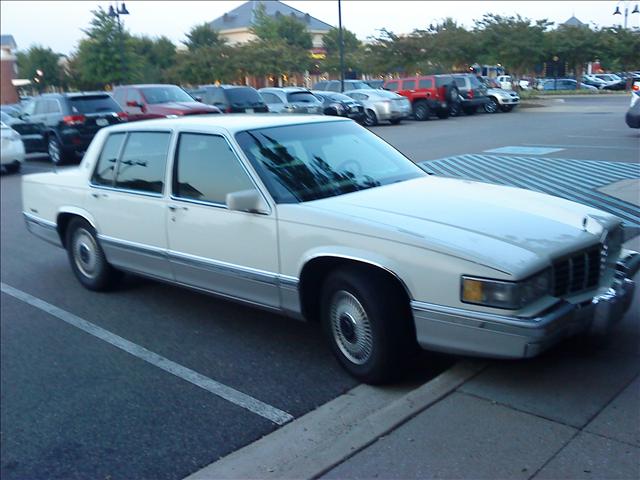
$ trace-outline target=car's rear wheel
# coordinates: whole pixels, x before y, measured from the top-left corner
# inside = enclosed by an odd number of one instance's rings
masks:
[[[66,233],[66,246],[72,270],[82,285],[91,290],[101,291],[112,289],[123,274],[108,263],[104,253],[97,239],[96,233],[89,223],[80,218],[74,218],[68,226]]]
[[[373,110],[367,109],[365,112],[364,124],[367,126],[376,126],[378,123],[377,115],[376,114]]]
[[[498,108],[498,104],[494,97],[489,97],[489,102],[485,103],[483,107],[485,112],[488,113],[493,113],[497,112]]]
[[[509,112],[513,110],[513,105],[503,105],[499,108],[504,112]]]
[[[350,267],[334,271],[326,280],[323,287],[321,311],[324,331],[340,364],[353,376],[366,383],[377,384],[390,381],[401,373],[403,361],[411,350],[411,342],[415,343],[415,335],[411,334],[411,317],[408,304],[390,288],[385,279],[375,273],[355,267]]]
[[[414,104],[413,111],[414,116],[416,120],[420,121],[424,121],[429,119],[431,115],[430,106],[424,101],[419,101]]]

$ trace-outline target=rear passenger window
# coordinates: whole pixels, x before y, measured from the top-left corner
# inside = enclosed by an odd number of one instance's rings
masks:
[[[228,193],[256,188],[227,142],[223,137],[215,135],[195,134],[184,133],[180,135],[174,167],[173,194],[177,197],[225,205]]]
[[[115,169],[118,155],[120,151],[125,135],[124,133],[119,133],[115,134],[111,134],[105,142],[92,178],[92,183],[105,186],[113,186],[113,183],[115,175]]]
[[[403,82],[403,89],[406,90],[411,90],[415,89],[415,84],[416,84],[415,80],[407,80]]]
[[[165,176],[165,170],[170,136],[169,132],[134,132],[128,136],[121,159],[118,163],[118,168],[115,186],[125,189],[151,193],[162,193]]]
[[[396,91],[398,90],[398,83],[397,81],[387,82],[385,89],[386,88],[387,90]]]
[[[433,81],[430,79],[423,79],[419,80],[419,88],[422,89],[429,89],[433,88]]]

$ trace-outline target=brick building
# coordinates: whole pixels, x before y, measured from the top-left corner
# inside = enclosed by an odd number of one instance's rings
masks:
[[[0,35],[0,104],[11,104],[19,102],[18,91],[11,81],[16,78],[17,72],[16,58],[14,52],[17,46],[12,35]]]

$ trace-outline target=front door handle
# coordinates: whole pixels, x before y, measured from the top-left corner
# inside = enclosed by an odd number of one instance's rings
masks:
[[[91,195],[95,198],[106,198],[109,196],[105,193],[95,192],[92,192]]]
[[[172,212],[174,212],[178,210],[184,210],[184,211],[188,210],[188,207],[184,206],[180,206],[173,204],[169,204],[168,207]]]

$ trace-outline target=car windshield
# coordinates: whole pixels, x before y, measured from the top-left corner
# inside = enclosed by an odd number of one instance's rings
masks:
[[[341,122],[311,123],[245,131],[235,135],[237,140],[277,203],[292,203],[310,201],[340,195],[424,176],[425,172],[384,141],[364,128],[350,121]]]
[[[194,102],[194,99],[182,89],[176,86],[169,86],[165,87],[152,87],[142,88],[141,90],[148,104],[158,104],[174,102]]]
[[[287,94],[287,99],[289,102],[310,103],[318,103],[319,101],[314,95],[309,92],[302,91],[298,92],[292,92]]]
[[[257,91],[252,88],[231,88],[226,90],[227,96],[229,100],[232,104],[260,104],[264,103]]]
[[[109,95],[96,95],[92,96],[70,97],[70,105],[73,112],[82,114],[104,112],[117,112],[121,110],[121,108]]]

